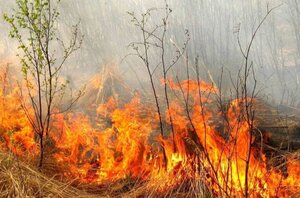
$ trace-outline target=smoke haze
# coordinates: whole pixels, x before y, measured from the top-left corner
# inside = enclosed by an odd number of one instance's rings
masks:
[[[276,0],[272,1],[256,0],[209,0],[205,1],[199,0],[182,1],[178,0],[169,0],[168,4],[172,11],[168,24],[167,47],[169,61],[175,54],[174,44],[181,47],[185,40],[185,33],[187,29],[191,35],[187,50],[189,62],[193,65],[197,56],[201,67],[201,76],[204,80],[218,82],[223,68],[224,84],[230,86],[229,76],[235,76],[243,63],[243,58],[238,45],[237,33],[239,29],[241,44],[244,50],[248,44],[255,29],[266,13],[267,9],[281,5],[272,12],[258,32],[252,47],[250,57],[255,71],[259,89],[263,90],[263,97],[271,98],[276,102],[298,106],[300,101],[298,98],[300,62],[300,3],[296,0]],[[60,36],[66,40],[70,37],[71,26],[79,22],[80,32],[84,37],[83,47],[70,59],[64,73],[76,83],[87,83],[90,77],[101,70],[103,65],[114,63],[118,66],[121,74],[133,88],[139,89],[148,82],[145,68],[140,60],[136,57],[127,55],[133,52],[128,45],[132,42],[141,41],[141,31],[130,21],[131,19],[127,12],[133,12],[138,16],[149,8],[164,8],[164,0],[130,0],[126,1],[114,0],[104,0],[100,1],[92,0],[63,0],[60,9],[61,15],[58,26]],[[9,26],[1,19],[0,28],[0,55],[1,59],[14,56],[16,52],[16,43],[8,38]],[[9,13],[15,6],[13,1],[0,0],[0,13]],[[183,69],[186,61],[183,57],[173,69],[172,74],[184,78]],[[160,23],[164,12],[153,12],[149,24],[154,26]],[[153,50],[151,56],[152,63],[158,62],[159,52]]]

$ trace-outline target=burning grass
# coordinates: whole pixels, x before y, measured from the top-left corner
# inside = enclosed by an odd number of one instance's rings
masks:
[[[26,163],[10,155],[1,153],[0,172],[0,186],[1,192],[0,197],[63,197],[83,197],[81,198],[90,197],[160,197],[209,197],[213,196],[207,187],[204,186],[201,179],[183,178],[181,174],[175,175],[176,176],[181,177],[181,182],[176,185],[165,188],[163,192],[161,192],[162,187],[161,184],[165,183],[165,179],[169,179],[168,175],[163,176],[163,175],[155,180],[143,181],[128,175],[122,179],[112,182],[113,181],[104,182],[100,184],[87,184],[79,183],[74,180],[73,183],[59,181],[59,173],[58,177],[50,176],[42,173]],[[299,197],[299,192],[297,188],[294,189],[289,186],[280,186],[288,192],[290,197]],[[292,157],[295,159],[299,158],[300,154],[295,152]],[[178,172],[185,171],[184,168]],[[282,164],[279,166],[283,166],[286,164]]]
[[[142,196],[153,197],[204,197],[208,196],[225,197],[244,197],[245,185],[245,177],[248,177],[248,192],[251,197],[298,197],[300,192],[299,179],[300,171],[299,153],[285,155],[271,163],[264,152],[261,142],[262,137],[254,121],[254,127],[250,127],[245,117],[244,99],[234,99],[221,112],[217,107],[214,98],[218,92],[217,88],[205,82],[187,80],[179,83],[169,81],[168,85],[174,94],[170,103],[170,111],[166,110],[163,122],[166,133],[162,136],[159,130],[158,115],[151,105],[144,102],[142,96],[136,94],[129,103],[120,106],[115,99],[111,98],[105,103],[94,109],[93,117],[81,112],[62,114],[58,112],[53,118],[53,127],[47,139],[47,162],[51,161],[52,167],[46,164],[42,174],[11,155],[1,154],[1,182],[2,196],[67,197],[92,197],[92,195],[114,197],[138,197]],[[17,91],[11,87],[1,91],[0,107],[2,112],[0,125],[1,149],[20,157],[28,156],[31,161],[37,158],[38,153],[36,136],[33,132],[19,103]],[[174,139],[171,134],[169,116],[173,117]],[[2,87],[8,87],[7,80],[2,77]],[[188,100],[180,100],[180,95],[188,96]],[[87,193],[77,189],[83,189],[92,194]],[[249,161],[245,160],[249,154]]]

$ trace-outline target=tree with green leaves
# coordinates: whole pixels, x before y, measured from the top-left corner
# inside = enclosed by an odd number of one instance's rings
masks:
[[[69,110],[82,94],[82,90],[69,100],[67,105],[62,105],[66,94],[69,81],[62,80],[61,71],[70,55],[81,47],[82,39],[78,30],[78,24],[73,26],[71,39],[66,43],[63,39],[59,37],[57,26],[58,20],[60,14],[58,8],[61,0],[16,0],[16,6],[11,15],[4,14],[4,20],[9,23],[11,28],[9,36],[17,40],[19,52],[18,56],[21,63],[22,72],[25,84],[25,89],[20,88],[21,104],[34,131],[37,137],[40,150],[40,156],[38,165],[41,169],[43,165],[45,140],[51,130],[53,115],[58,112]],[[63,49],[60,57],[56,49]],[[29,97],[29,102],[24,99]]]

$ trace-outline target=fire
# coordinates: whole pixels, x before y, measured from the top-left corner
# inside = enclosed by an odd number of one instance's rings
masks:
[[[158,116],[151,104],[143,103],[142,99],[137,95],[128,103],[120,107],[115,99],[109,99],[107,103],[99,105],[94,111],[98,115],[94,117],[80,113],[56,114],[53,121],[53,128],[49,137],[54,143],[56,150],[52,156],[61,166],[65,176],[71,179],[77,178],[80,182],[99,184],[103,182],[120,180],[129,176],[144,181],[147,189],[155,188],[162,192],[193,182],[200,182],[213,195],[224,197],[242,197],[245,192],[245,180],[248,175],[248,192],[251,197],[289,197],[294,192],[299,192],[300,163],[293,157],[287,157],[287,171],[285,175],[279,168],[267,167],[267,159],[260,146],[255,144],[257,136],[250,136],[250,130],[255,130],[255,122],[253,129],[243,116],[244,110],[242,99],[233,100],[225,111],[218,112],[213,98],[218,92],[217,88],[208,83],[189,80],[177,83],[170,80],[168,84],[169,88],[178,95],[182,94],[183,100],[176,96],[170,103],[170,110],[165,110],[163,123],[166,131],[163,137],[159,130]],[[8,148],[20,156],[27,151],[37,153],[36,144],[32,130],[25,114],[21,107],[17,94],[18,90],[13,89],[8,92],[0,91],[0,112],[1,144],[2,148]],[[168,116],[172,115],[175,132],[175,139],[172,138]],[[172,147],[175,141],[176,150]],[[11,146],[19,145],[18,149]],[[6,85],[4,80],[1,85]]]
[[[31,127],[26,115],[21,106],[19,98],[19,94],[18,87],[14,80],[10,78],[9,71],[9,66],[1,68],[0,75],[0,133],[0,148],[5,149],[7,148],[17,155],[21,156],[26,151],[34,155],[37,153],[37,147],[34,140],[34,135]],[[31,113],[29,109],[27,113]]]

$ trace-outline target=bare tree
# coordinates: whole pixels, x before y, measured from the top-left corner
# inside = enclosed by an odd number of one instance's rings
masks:
[[[158,98],[158,90],[155,86],[154,80],[155,82],[154,76],[155,72],[161,71],[161,75],[163,80],[163,92],[168,114],[168,121],[170,122],[171,130],[173,141],[173,149],[175,153],[177,149],[175,141],[175,133],[172,114],[170,108],[170,103],[168,85],[168,74],[180,59],[183,55],[187,47],[189,40],[189,33],[186,29],[186,38],[181,49],[173,42],[172,45],[176,50],[176,54],[170,61],[167,57],[167,40],[168,22],[170,15],[172,12],[166,0],[164,8],[156,8],[148,9],[145,13],[141,14],[141,19],[138,19],[134,13],[130,12],[128,13],[132,18],[132,22],[141,30],[142,34],[142,42],[132,42],[130,45],[135,52],[135,53],[131,55],[135,55],[141,59],[146,67],[151,84],[152,90],[155,100],[157,111],[159,117],[160,129],[162,137],[166,134],[164,132],[165,130],[163,124],[163,116],[160,104]],[[164,15],[162,19],[162,23],[155,25],[149,25],[150,18],[152,13],[160,11],[161,9]],[[159,52],[160,60],[158,63],[152,63],[150,59],[149,54],[150,48]]]
[[[251,153],[253,148],[253,144],[252,140],[254,136],[254,128],[255,130],[254,121],[255,116],[254,99],[256,98],[257,92],[256,88],[257,84],[256,76],[255,75],[255,71],[253,67],[253,63],[250,59],[250,54],[252,47],[254,41],[259,30],[273,10],[277,8],[282,5],[271,8],[267,5],[267,11],[266,13],[257,26],[251,36],[250,40],[245,49],[242,47],[239,34],[240,30],[237,30],[237,38],[241,54],[242,54],[244,61],[243,65],[241,67],[238,72],[238,75],[235,87],[236,95],[237,98],[242,98],[241,103],[242,109],[240,115],[242,119],[246,120],[248,126],[249,134],[249,141],[247,147],[247,155],[245,161],[246,165],[245,167],[244,196],[245,198],[249,197],[249,172]],[[250,80],[252,80],[252,87],[250,87]]]

